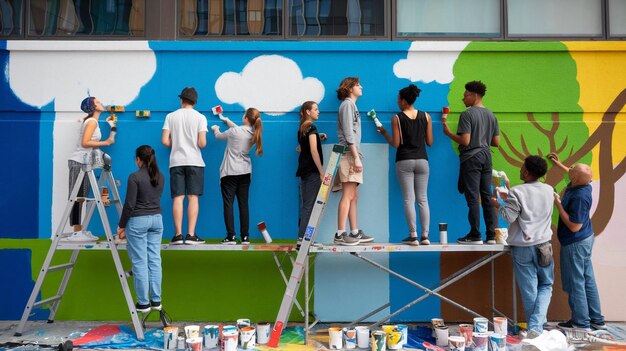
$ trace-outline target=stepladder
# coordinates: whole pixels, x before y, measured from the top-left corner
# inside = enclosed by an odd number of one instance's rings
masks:
[[[21,336],[25,328],[27,321],[36,309],[49,309],[48,323],[53,323],[60,304],[81,250],[85,247],[84,243],[73,242],[65,239],[69,233],[64,233],[67,227],[70,213],[75,203],[86,203],[86,211],[80,225],[85,231],[88,227],[96,209],[99,215],[106,238],[107,246],[111,253],[119,280],[125,297],[137,337],[140,341],[144,339],[143,321],[139,317],[129,287],[127,279],[120,257],[117,244],[115,244],[111,224],[108,218],[105,206],[109,203],[114,205],[118,216],[122,214],[122,204],[117,185],[112,173],[110,157],[104,153],[99,162],[83,165],[72,189],[58,226],[54,235],[49,249],[23,313],[22,317],[15,331],[15,336]],[[50,297],[38,299],[46,278],[52,272],[64,272],[58,288],[56,294]],[[52,265],[55,255],[60,250],[71,251],[70,260],[60,264]],[[77,196],[85,178],[89,186],[91,194]],[[107,188],[110,197],[109,201],[104,200],[100,188]],[[99,170],[99,178],[95,175]]]
[[[326,167],[323,180],[317,195],[306,229],[302,244],[298,252],[296,259],[293,264],[292,272],[288,282],[270,338],[268,346],[273,348],[277,347],[283,330],[286,324],[297,296],[301,281],[308,262],[309,252],[310,248],[314,241],[320,221],[322,217],[340,160],[344,152],[348,150],[344,145],[334,145],[332,151],[331,156]]]

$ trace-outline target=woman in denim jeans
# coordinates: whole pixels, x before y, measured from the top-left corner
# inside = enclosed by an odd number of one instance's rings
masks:
[[[132,265],[135,292],[138,299],[136,306],[137,311],[145,313],[151,310],[161,311],[161,290],[162,274],[160,248],[163,232],[163,227],[160,200],[164,185],[164,176],[159,170],[153,148],[147,145],[142,145],[136,149],[136,164],[139,170],[129,176],[126,197],[121,217],[117,229],[118,235],[126,234],[128,245],[128,252]]]

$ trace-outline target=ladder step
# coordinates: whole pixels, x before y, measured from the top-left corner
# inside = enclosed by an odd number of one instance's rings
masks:
[[[33,305],[33,309],[34,308],[44,305],[61,300],[62,296],[58,295],[42,300],[34,303]]]
[[[48,272],[52,272],[60,270],[63,270],[74,267],[74,263],[65,263],[67,264],[56,265],[58,266],[53,266],[49,267]]]
[[[85,202],[96,201],[96,199],[94,198],[81,197],[77,197],[76,199],[75,197],[75,201],[80,203]]]

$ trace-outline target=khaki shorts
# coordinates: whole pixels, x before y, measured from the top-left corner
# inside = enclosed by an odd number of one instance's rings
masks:
[[[354,157],[351,153],[343,154],[339,162],[337,173],[334,182],[332,190],[334,192],[342,190],[342,183],[353,182],[359,184],[363,184],[363,171],[357,173],[353,171],[354,161]]]

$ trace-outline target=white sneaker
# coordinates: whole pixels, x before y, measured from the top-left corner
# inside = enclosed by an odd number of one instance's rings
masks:
[[[93,235],[91,231],[85,230],[81,231],[88,237],[89,237],[94,240],[99,240],[101,239],[97,236]]]
[[[99,239],[93,239],[92,236],[88,236],[83,232],[85,231],[80,231],[78,232],[73,232],[70,236],[65,238],[61,238],[62,243],[63,242],[70,243],[80,243],[91,242],[95,242]]]

